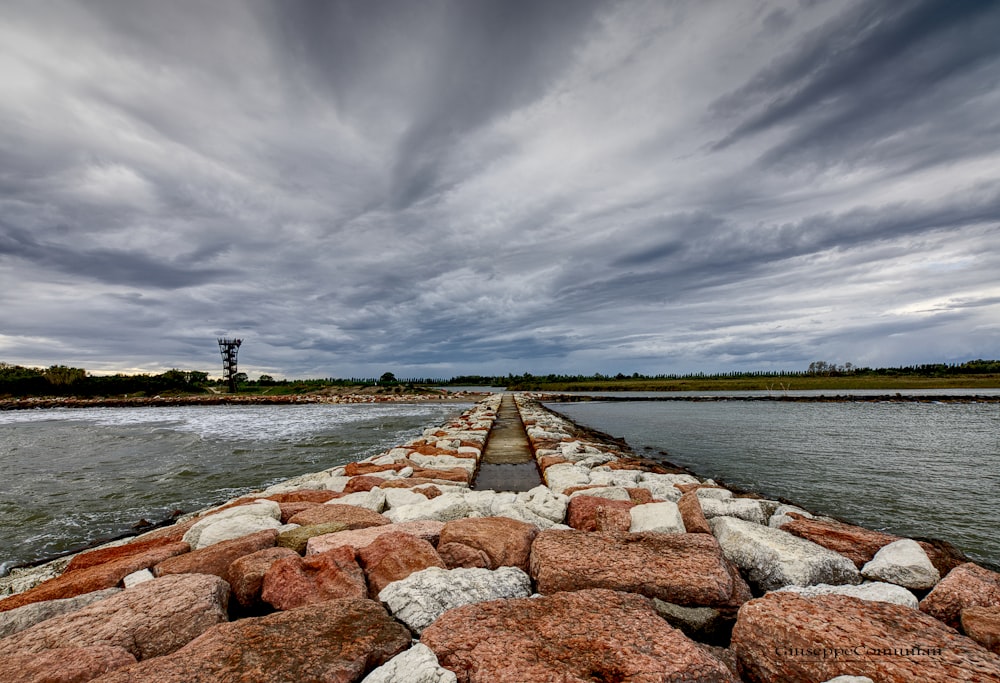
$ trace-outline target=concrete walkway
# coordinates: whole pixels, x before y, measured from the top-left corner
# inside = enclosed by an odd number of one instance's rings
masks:
[[[543,483],[534,459],[523,422],[512,395],[504,394],[482,456],[479,470],[471,489],[478,490],[511,491],[517,492],[529,490]]]

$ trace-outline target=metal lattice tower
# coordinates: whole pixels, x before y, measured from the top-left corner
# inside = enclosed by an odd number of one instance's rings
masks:
[[[241,339],[235,339],[219,338],[218,341],[223,359],[224,377],[228,384],[230,393],[236,393],[237,389],[236,383],[237,367],[237,354],[242,341]]]

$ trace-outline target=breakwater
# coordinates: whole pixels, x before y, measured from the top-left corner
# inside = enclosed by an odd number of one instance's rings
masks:
[[[802,509],[727,489],[712,481],[635,456],[626,446],[579,427],[518,395],[520,417],[544,484],[522,492],[471,489],[501,398],[494,395],[444,426],[427,428],[419,438],[364,460],[299,477],[181,520],[170,527],[6,578],[2,585],[18,592],[0,601],[0,668],[24,680],[172,681],[596,681],[826,681],[840,675],[861,675],[876,681],[997,680],[1000,676],[996,639],[1000,576],[931,543],[901,539],[816,516]]]

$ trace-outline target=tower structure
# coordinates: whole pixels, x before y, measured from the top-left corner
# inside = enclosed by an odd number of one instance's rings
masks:
[[[237,339],[219,338],[218,341],[223,360],[224,377],[227,382],[230,393],[236,393],[237,389],[236,383],[237,367],[237,352],[243,340]]]

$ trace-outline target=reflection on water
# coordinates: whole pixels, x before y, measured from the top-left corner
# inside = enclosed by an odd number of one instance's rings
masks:
[[[993,404],[875,403],[799,403],[728,401],[724,402],[608,403],[554,404],[550,407],[581,423],[626,439],[638,452],[668,451],[667,459],[703,475],[773,497],[785,497],[815,511],[839,517],[867,527],[905,536],[937,537],[953,543],[975,559],[1000,566],[1000,503],[1000,406]]]

